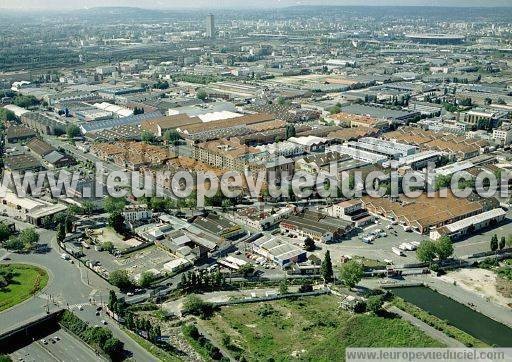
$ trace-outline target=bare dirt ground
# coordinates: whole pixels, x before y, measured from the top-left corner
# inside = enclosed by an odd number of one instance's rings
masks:
[[[440,278],[446,282],[451,283],[455,282],[460,287],[477,294],[495,303],[508,307],[512,307],[512,298],[508,297],[508,298],[499,292],[497,288],[498,283],[496,274],[492,271],[484,269],[471,268],[450,272]]]

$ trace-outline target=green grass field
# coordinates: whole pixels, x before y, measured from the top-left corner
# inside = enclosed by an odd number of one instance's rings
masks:
[[[4,270],[12,266],[14,273],[14,279],[6,286],[0,288],[0,311],[7,309],[27,299],[45,287],[48,281],[48,274],[42,269],[34,266],[22,264],[10,264],[6,265],[0,265],[0,270]]]
[[[443,344],[431,338],[407,322],[393,317],[386,318],[363,314],[352,314],[338,308],[338,297],[330,296],[309,297],[296,300],[283,300],[265,303],[247,304],[225,307],[210,320],[201,321],[201,325],[220,343],[235,356],[242,356],[251,361],[272,359],[276,361],[297,360],[310,360],[321,361],[344,360],[345,348],[350,346],[355,347],[443,347]]]

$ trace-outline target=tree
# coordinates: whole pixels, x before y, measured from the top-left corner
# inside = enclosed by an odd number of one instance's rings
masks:
[[[416,255],[419,261],[426,263],[430,263],[431,262],[436,258],[437,254],[436,246],[435,246],[433,242],[429,240],[424,240],[419,246],[416,252]]]
[[[505,248],[506,244],[506,240],[505,236],[502,236],[499,243],[499,250],[503,250]]]
[[[86,329],[85,334],[85,338],[87,342],[92,342],[96,344],[102,349],[103,349],[105,343],[108,339],[112,337],[112,333],[109,329],[102,327],[93,327],[95,328],[90,328]]]
[[[325,253],[324,259],[321,265],[321,272],[322,276],[324,279],[325,283],[329,283],[332,282],[333,278],[333,269],[329,251],[326,251],[326,255]]]
[[[110,253],[112,253],[115,249],[115,248],[114,244],[110,241],[106,241],[101,244],[101,249]]]
[[[341,266],[340,271],[340,277],[349,288],[352,288],[358,284],[361,280],[363,276],[364,271],[363,270],[363,266],[358,262],[354,260],[349,260]]]
[[[300,285],[299,290],[300,293],[312,292],[313,290],[313,286],[310,281],[305,281],[304,284]]]
[[[200,100],[204,101],[206,100],[208,96],[206,92],[203,90],[199,90],[196,95],[196,97]]]
[[[14,121],[16,118],[15,113],[11,111],[4,108],[0,108],[0,120],[1,122],[10,121]]]
[[[19,251],[23,250],[24,246],[23,242],[17,237],[12,237],[5,241],[3,245],[7,250],[15,251]]]
[[[382,296],[377,295],[373,295],[368,298],[366,304],[366,308],[367,310],[376,314],[382,309],[383,301],[383,300]]]
[[[291,137],[295,137],[296,135],[296,130],[294,126],[290,124],[287,124],[285,128],[285,139],[287,140]]]
[[[118,360],[119,360],[123,353],[124,349],[124,343],[122,342],[116,338],[112,337],[109,337],[103,344],[101,348],[113,361]]]
[[[67,126],[66,130],[66,134],[69,139],[73,139],[73,138],[81,136],[81,132],[79,127],[78,126],[74,124],[71,124]]]
[[[164,90],[169,88],[169,84],[168,81],[160,81],[160,80],[152,86],[154,87],[152,88]]]
[[[305,250],[310,252],[314,250],[315,250],[315,243],[313,239],[309,237],[306,237],[305,241],[304,239],[304,248]]]
[[[21,231],[19,237],[18,237],[26,250],[28,250],[32,248],[39,240],[39,235],[35,230],[34,228],[29,228]]]
[[[108,219],[109,226],[111,226],[115,231],[119,233],[123,233],[125,230],[125,223],[124,225],[125,220],[124,216],[119,212],[115,212],[111,214],[110,215]]]
[[[126,270],[117,270],[111,272],[108,279],[109,283],[121,289],[127,289],[131,287],[132,286],[132,282]]]
[[[442,237],[439,239],[434,243],[437,257],[441,260],[444,260],[448,258],[453,254],[454,250],[452,243],[449,237]]]
[[[335,114],[340,113],[342,109],[341,110],[341,105],[342,104],[338,103],[334,106],[329,108],[328,110],[331,115]]]
[[[250,263],[248,263],[243,265],[239,268],[239,272],[245,277],[251,276],[254,272],[255,270],[254,266]]]
[[[116,304],[118,301],[117,297],[114,291],[112,290],[110,290],[109,293],[109,297],[108,306],[109,310],[114,311],[115,309]]]
[[[39,104],[39,102],[36,98],[35,96],[29,95],[25,95],[17,94],[13,100],[13,104],[23,108],[27,108]]]
[[[512,248],[512,234],[508,235],[506,243],[506,246],[510,248],[511,246]]]
[[[62,223],[59,223],[57,226],[57,241],[59,242],[63,242],[66,236],[66,232],[65,227]]]
[[[498,238],[496,234],[494,234],[491,239],[490,243],[490,247],[491,251],[496,251],[498,248]]]
[[[145,114],[144,113],[145,111],[143,107],[141,107],[141,108],[135,107],[133,111],[133,115]]]
[[[64,222],[65,230],[68,234],[69,233],[73,232],[73,220],[74,216],[69,213],[67,214],[66,214]]]
[[[91,215],[94,210],[95,206],[94,206],[93,202],[87,200],[82,203],[82,209],[84,214],[87,215]]]
[[[141,134],[141,141],[147,144],[150,144],[155,142],[155,136],[151,132],[144,130],[143,130]]]
[[[11,232],[7,224],[0,222],[0,242],[7,240],[11,234]]]
[[[190,315],[188,314],[199,316],[205,318],[211,315],[213,311],[213,306],[210,302],[205,302],[201,299],[195,295],[189,295],[185,300],[183,304],[182,315]]]
[[[155,276],[153,272],[149,271],[144,271],[141,275],[141,276],[138,283],[140,287],[149,287],[155,280]]]
[[[165,131],[162,137],[164,141],[168,142],[169,143],[174,144],[181,139],[181,137],[179,133],[174,129],[170,129]]]
[[[289,291],[288,286],[288,282],[286,280],[282,280],[279,286],[279,293],[282,294],[288,294]]]
[[[123,198],[115,198],[110,196],[105,199],[104,204],[104,210],[108,213],[120,212],[123,211],[126,204],[126,200]]]

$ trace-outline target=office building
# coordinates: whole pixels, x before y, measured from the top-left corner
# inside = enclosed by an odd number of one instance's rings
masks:
[[[206,19],[206,37],[209,38],[214,38],[215,36],[215,30],[214,15],[209,13]]]

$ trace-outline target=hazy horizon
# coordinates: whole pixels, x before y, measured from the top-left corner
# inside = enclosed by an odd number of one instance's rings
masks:
[[[413,6],[460,7],[511,7],[512,3],[508,0],[489,0],[485,2],[472,0],[433,0],[429,1],[421,0],[370,0],[362,4],[361,1],[343,0],[307,0],[303,1],[289,0],[254,0],[250,2],[238,0],[195,0],[193,3],[184,1],[164,1],[160,0],[152,1],[120,0],[87,0],[77,1],[55,0],[19,0],[15,2],[11,0],[0,0],[0,9],[21,10],[63,10],[80,9],[98,7],[134,7],[150,9],[197,9],[204,8],[208,9],[245,8],[272,8],[299,5],[342,5],[351,6]]]

